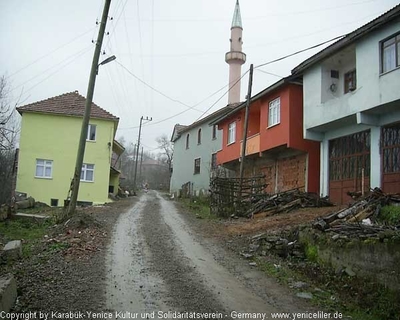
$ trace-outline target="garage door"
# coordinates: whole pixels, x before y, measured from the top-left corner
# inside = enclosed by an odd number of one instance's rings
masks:
[[[347,194],[348,190],[352,192],[364,190],[368,191],[370,187],[370,132],[369,130],[338,138],[329,141],[329,197],[334,203],[341,204],[347,203],[352,200]]]
[[[382,170],[382,188],[384,192],[391,193],[400,193],[400,123],[396,123],[382,128],[381,140]]]

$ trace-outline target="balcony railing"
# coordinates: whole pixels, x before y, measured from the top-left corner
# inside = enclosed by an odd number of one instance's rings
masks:
[[[260,135],[259,133],[247,138],[246,149],[245,156],[257,153],[261,152],[260,151]],[[241,140],[240,149],[240,156],[242,152],[242,144],[243,142]]]

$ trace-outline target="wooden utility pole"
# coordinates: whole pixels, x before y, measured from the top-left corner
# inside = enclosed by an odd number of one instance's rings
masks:
[[[143,157],[144,149],[143,151],[143,147],[142,145],[141,152],[140,164],[139,175],[139,179],[142,183],[142,167]]]
[[[141,136],[141,132],[142,124],[143,120],[148,121],[152,121],[152,118],[147,117],[147,115],[145,119],[143,116],[141,116],[140,121],[139,131],[138,140],[136,151],[136,157],[135,166],[133,188],[134,186],[134,191],[136,191],[136,186],[137,170],[139,153],[140,141]]]
[[[102,17],[92,63],[85,105],[85,110],[83,118],[78,149],[74,175],[72,180],[70,189],[71,193],[71,197],[69,203],[66,214],[69,216],[75,212],[79,189],[80,179],[86,143],[87,134],[92,102],[94,92],[97,70],[98,72],[99,59],[108,16],[111,0],[106,0],[104,6]]]
[[[242,195],[242,189],[244,170],[245,155],[247,142],[248,122],[251,97],[252,86],[253,70],[253,64],[251,64],[250,67],[249,77],[248,90],[246,104],[245,113],[245,117],[243,133],[242,147],[240,159],[240,170],[239,191],[239,200],[241,199]]]

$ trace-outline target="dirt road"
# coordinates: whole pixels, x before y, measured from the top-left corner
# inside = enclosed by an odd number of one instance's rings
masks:
[[[158,318],[171,319],[186,312],[200,313],[195,317],[212,314],[225,318],[270,319],[274,312],[302,312],[314,310],[303,301],[293,297],[293,294],[272,280],[232,256],[224,254],[223,250],[207,240],[198,238],[179,213],[172,202],[164,199],[154,190],[146,194],[128,211],[120,216],[115,228],[108,255],[107,300],[107,309],[115,311],[117,316],[131,318]],[[240,277],[229,266],[241,266]]]

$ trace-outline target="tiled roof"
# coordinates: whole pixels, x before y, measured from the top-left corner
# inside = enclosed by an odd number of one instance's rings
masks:
[[[84,113],[85,105],[86,98],[81,95],[76,91],[74,92],[66,93],[61,95],[44,100],[33,103],[23,106],[17,108],[17,111],[21,114],[25,112],[44,113],[62,115],[72,116],[83,117]],[[118,121],[120,119],[103,109],[98,106],[92,102],[90,118],[94,118],[105,119],[114,121]]]

